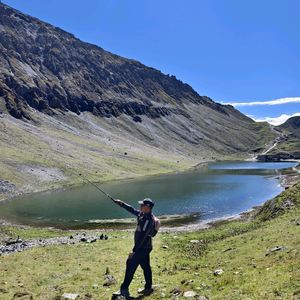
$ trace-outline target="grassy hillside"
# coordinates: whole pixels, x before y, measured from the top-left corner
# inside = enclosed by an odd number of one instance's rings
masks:
[[[154,249],[151,255],[155,291],[148,299],[172,299],[178,293],[182,295],[189,290],[199,295],[212,299],[299,299],[300,291],[300,209],[299,205],[300,193],[300,183],[267,202],[257,213],[250,213],[241,221],[221,221],[214,224],[212,228],[193,232],[160,232],[154,240]],[[110,299],[112,292],[117,291],[123,279],[126,258],[133,245],[133,232],[108,231],[109,240],[99,240],[94,243],[78,243],[74,245],[55,245],[33,248],[27,251],[0,256],[0,299],[22,298],[43,299],[59,299],[63,293],[79,294],[78,299]],[[58,236],[68,236],[76,233],[47,229],[39,230],[2,226],[0,231],[2,243],[10,237],[15,238],[19,235],[24,241],[33,238],[48,238]],[[139,299],[137,289],[143,286],[143,277],[141,269],[138,269],[130,288],[133,299]],[[115,285],[105,286],[108,282],[104,278],[109,273],[119,282]],[[96,236],[100,235],[101,231],[94,231],[87,233]]]
[[[158,118],[154,120],[144,117],[142,124],[134,122],[125,115],[108,118],[100,118],[86,112],[79,115],[69,112],[56,111],[50,116],[31,109],[31,121],[19,120],[7,114],[4,101],[0,96],[0,109],[3,113],[0,117],[0,148],[1,152],[0,165],[1,170],[0,183],[0,200],[21,193],[60,188],[83,183],[82,178],[77,174],[81,173],[94,182],[100,182],[148,176],[186,170],[205,162],[216,160],[225,160],[244,159],[249,157],[249,153],[258,147],[263,148],[266,143],[275,139],[277,135],[271,132],[268,124],[244,123],[236,123],[235,117],[230,118],[226,121],[221,114],[216,113],[213,120],[210,114],[212,109],[203,107],[200,116],[196,107],[190,112],[193,118],[189,119],[183,116]],[[227,113],[238,114],[234,109],[226,106]],[[10,183],[9,188],[1,185],[5,181]],[[228,132],[224,136],[224,126],[228,128]]]

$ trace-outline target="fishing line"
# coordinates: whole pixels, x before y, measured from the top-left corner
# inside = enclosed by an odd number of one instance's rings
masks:
[[[78,175],[80,176],[86,180],[88,182],[93,185],[93,186],[99,190],[113,201],[115,202],[115,199],[110,196],[110,195],[105,192],[92,182],[85,177],[84,175],[80,174]]]

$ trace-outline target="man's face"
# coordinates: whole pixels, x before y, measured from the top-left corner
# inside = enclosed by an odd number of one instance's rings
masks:
[[[141,206],[141,210],[143,213],[147,213],[151,211],[151,208],[149,206],[145,205],[142,204]]]

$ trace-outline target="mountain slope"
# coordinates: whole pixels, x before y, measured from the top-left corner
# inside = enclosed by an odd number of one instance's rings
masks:
[[[297,137],[300,138],[300,117],[298,116],[297,116],[289,118],[284,124],[282,124],[279,126],[277,127],[283,130],[287,131],[292,134],[293,134]]]
[[[290,117],[285,123],[275,127],[281,134],[277,145],[275,149],[270,152],[270,154],[286,154],[294,156],[296,158],[300,158],[300,117]]]
[[[46,111],[50,108],[68,110],[77,113],[84,111],[90,111],[99,116],[118,116],[123,113],[133,116],[146,114],[153,118],[166,115],[183,113],[185,103],[191,103],[202,104],[225,113],[221,106],[215,103],[208,98],[199,96],[189,85],[184,84],[173,76],[164,75],[159,71],[152,68],[148,68],[136,61],[122,58],[105,51],[99,47],[79,41],[71,34],[1,4],[1,67],[2,78],[4,85],[2,89],[2,94],[11,93],[13,97],[6,97],[7,105],[11,114],[16,117],[28,117],[21,103],[25,103],[41,111]],[[167,109],[166,104],[172,106]]]
[[[219,105],[208,97],[199,95],[187,84],[182,83],[173,76],[165,75],[134,60],[123,58],[108,52],[97,46],[82,42],[71,34],[0,3],[0,92],[1,158],[2,178],[15,184],[18,188],[27,186],[29,191],[35,184],[42,189],[50,182],[36,179],[42,179],[40,170],[58,170],[57,181],[50,180],[51,184],[58,186],[63,177],[66,184],[78,182],[75,172],[88,172],[95,181],[118,179],[169,172],[189,168],[202,162],[214,159],[241,158],[264,147],[265,143],[275,139],[277,134],[272,131],[267,123],[259,125],[230,106]]]

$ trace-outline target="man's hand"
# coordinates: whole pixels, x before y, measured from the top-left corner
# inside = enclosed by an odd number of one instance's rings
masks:
[[[132,259],[132,258],[135,253],[136,252],[131,251],[128,257],[128,259]]]
[[[122,201],[118,199],[114,199],[114,203],[120,206],[122,206],[123,202]]]

